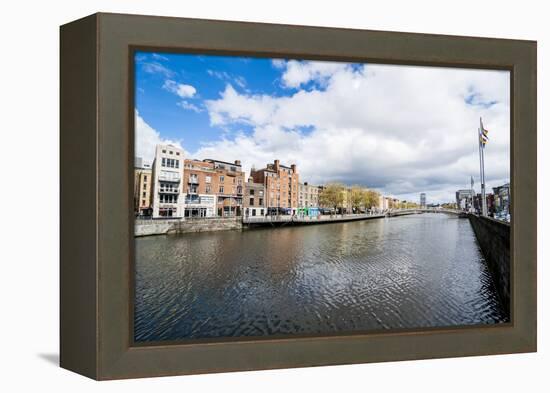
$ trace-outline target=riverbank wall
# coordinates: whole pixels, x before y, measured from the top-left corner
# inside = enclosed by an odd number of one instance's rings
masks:
[[[495,283],[500,298],[505,308],[510,311],[510,224],[505,222],[486,217],[478,216],[471,214],[468,217],[471,224],[481,250],[487,262]]]
[[[267,227],[288,226],[310,225],[314,225],[364,220],[373,219],[384,218],[386,214],[348,214],[344,215],[320,215],[315,217],[299,216],[277,216],[255,217],[245,217],[243,220],[243,228]]]
[[[177,234],[213,231],[238,230],[242,229],[242,222],[241,217],[230,217],[226,218],[218,217],[213,218],[209,218],[162,220],[136,220],[135,225],[135,237],[169,234]]]

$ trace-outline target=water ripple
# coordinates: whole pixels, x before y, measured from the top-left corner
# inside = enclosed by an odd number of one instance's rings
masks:
[[[381,329],[426,327],[498,323],[508,320],[508,315],[499,302],[492,279],[468,221],[445,215],[426,214],[414,216],[339,224],[232,232],[207,233],[141,238],[136,239],[135,341],[152,341],[185,339],[300,334],[323,334]]]

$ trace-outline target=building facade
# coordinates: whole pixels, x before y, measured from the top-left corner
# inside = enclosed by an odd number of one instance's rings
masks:
[[[218,177],[213,164],[198,160],[190,159],[184,159],[184,169],[183,184],[185,191],[185,217],[190,218],[201,217],[213,217],[217,216],[217,201],[216,190]]]
[[[299,188],[298,207],[301,208],[319,207],[319,186],[310,185],[306,182],[302,183],[299,183]]]
[[[503,185],[493,188],[494,199],[495,209],[495,213],[498,215],[506,215],[510,214],[510,185],[511,184],[507,183]]]
[[[494,194],[488,193],[490,194],[486,194],[486,198],[487,210],[488,215],[492,217],[495,213],[495,201]],[[474,210],[477,214],[481,214],[482,212],[482,197],[480,193],[477,193],[474,197],[474,204],[473,206]]]
[[[152,214],[153,218],[167,218],[169,217],[180,218],[184,216],[185,205],[185,193],[183,185],[184,163],[184,151],[172,145],[157,145],[155,151],[155,156],[152,168],[152,187],[151,191],[152,197]]]
[[[425,209],[426,207],[426,195],[425,193],[421,193],[420,196],[420,208]]]
[[[464,189],[460,190],[456,190],[456,203],[459,210],[469,211],[469,210],[473,209],[473,191],[470,189]]]
[[[265,216],[267,213],[265,202],[265,187],[263,183],[255,183],[252,177],[250,177],[245,185],[245,192],[243,204],[244,206],[244,212],[245,216],[251,217],[258,216]]]
[[[380,195],[379,194],[378,210],[383,211],[390,209],[391,202],[391,198],[386,196]]]
[[[151,199],[152,169],[150,164],[144,164],[141,158],[136,158],[134,173],[134,211],[136,216],[152,216]]]
[[[217,215],[223,217],[231,217],[242,216],[243,210],[244,182],[244,174],[240,160],[235,160],[233,163],[211,159],[207,159],[202,161],[211,164],[216,174],[215,178],[217,182],[212,184],[214,193],[216,194],[216,205]]]
[[[251,170],[251,177],[254,183],[259,183],[264,185],[265,189],[266,208],[268,209],[269,214],[295,214],[298,208],[299,186],[299,177],[296,165],[287,166],[281,165],[279,160],[274,160],[274,164],[267,164],[265,168]]]
[[[184,163],[185,173],[184,177],[185,195],[185,206],[186,210],[185,217],[213,217],[218,216],[222,217],[237,216],[241,216],[242,206],[242,196],[243,188],[242,184],[243,174],[241,170],[240,162],[230,163],[212,160],[206,160],[186,159]]]

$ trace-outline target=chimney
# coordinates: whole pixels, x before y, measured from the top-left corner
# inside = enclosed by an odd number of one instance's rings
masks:
[[[293,173],[297,173],[296,164],[292,164],[291,167],[291,168],[293,172]]]
[[[240,160],[236,160],[234,161],[235,165],[240,166],[241,165],[241,161]]]
[[[279,170],[280,161],[277,158],[275,161],[274,159],[274,169],[277,173]]]

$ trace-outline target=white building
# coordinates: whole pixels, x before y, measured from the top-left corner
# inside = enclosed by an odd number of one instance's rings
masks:
[[[184,217],[185,203],[185,194],[183,185],[184,157],[184,151],[171,145],[157,145],[156,148],[152,174],[153,178],[152,202],[153,214],[153,218],[164,217]]]
[[[382,211],[388,210],[390,208],[391,202],[390,203],[391,199],[392,198],[384,196],[380,195],[379,198],[378,205],[378,209]]]
[[[185,217],[198,217],[202,218],[207,217],[216,217],[216,209],[217,199],[216,195],[208,194],[204,194],[190,193],[185,196]]]

